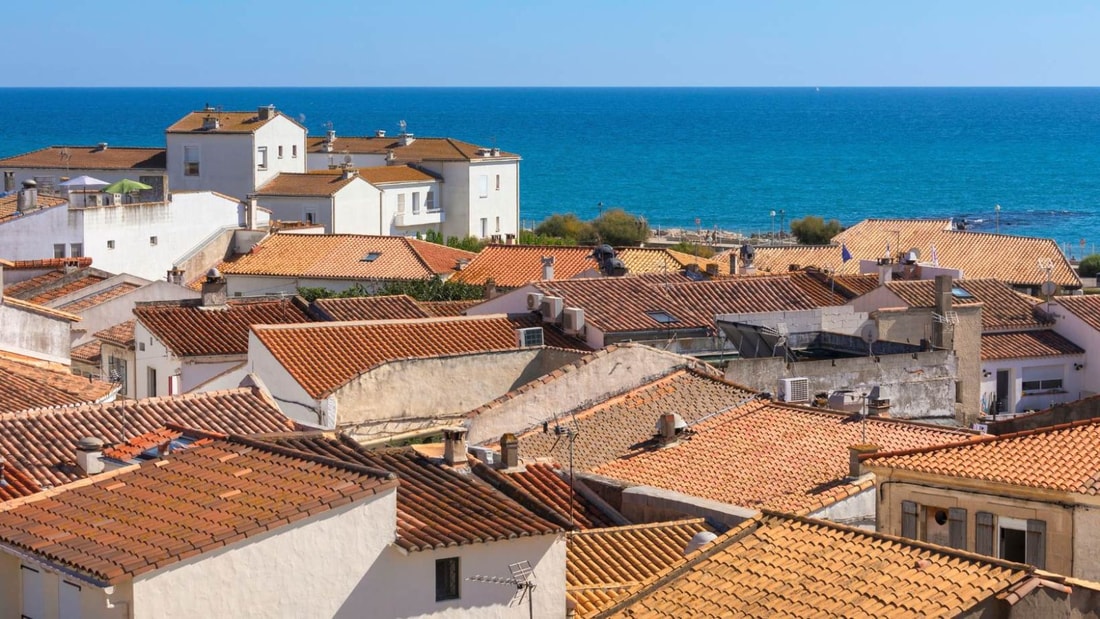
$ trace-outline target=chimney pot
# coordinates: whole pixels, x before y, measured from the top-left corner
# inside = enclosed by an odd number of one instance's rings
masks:
[[[555,256],[544,256],[541,258],[542,262],[542,280],[554,280],[554,272]]]
[[[225,279],[217,268],[211,268],[207,273],[205,280],[202,284],[201,299],[201,307],[206,308],[223,308],[227,306],[227,283]]]
[[[465,437],[467,430],[461,427],[452,427],[443,429],[444,445],[444,461],[451,466],[466,464],[467,453]]]
[[[518,458],[518,450],[519,448],[518,439],[513,433],[505,433],[500,440],[501,464],[503,468],[510,469],[518,467],[519,463]]]

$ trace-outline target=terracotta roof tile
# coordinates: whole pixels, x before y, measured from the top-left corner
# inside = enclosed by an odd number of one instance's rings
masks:
[[[1100,331],[1100,295],[1075,295],[1073,296],[1061,296],[1055,297],[1051,300],[1056,303],[1081,320],[1092,329]]]
[[[74,293],[104,281],[112,276],[108,273],[85,267],[72,272],[66,272],[65,268],[58,268],[25,280],[4,287],[4,295],[42,305],[47,304],[54,300]],[[64,311],[74,311],[68,309]]]
[[[1041,300],[1016,292],[1004,283],[996,280],[984,279],[965,279],[953,281],[953,288],[971,296],[953,296],[953,304],[961,306],[982,303],[982,332],[1011,329],[1015,330],[1041,327],[1051,323],[1043,318],[1034,310],[1036,305]],[[935,284],[933,280],[915,280],[913,281],[893,281],[886,284],[887,288],[912,307],[935,308]]]
[[[0,198],[0,222],[13,217],[17,217],[19,194],[12,194]],[[67,204],[67,199],[40,194],[37,198],[37,208],[42,209],[51,208]]]
[[[256,245],[250,253],[235,257],[222,263],[219,268],[225,275],[251,275],[303,277],[323,279],[385,280],[428,279],[453,272],[459,259],[472,259],[473,253],[404,237],[355,235],[319,235],[275,234]],[[368,261],[364,259],[371,254],[378,254]]]
[[[325,171],[321,172],[293,173],[284,172],[279,174],[256,190],[256,195],[261,197],[268,196],[332,196],[354,181],[355,177],[345,177],[339,172],[335,173]]]
[[[1014,332],[985,333],[981,335],[981,361],[1026,358],[1034,358],[1067,355],[1083,355],[1085,350],[1052,330],[1038,330]]]
[[[325,147],[326,137],[308,137],[306,148],[309,153],[332,152],[341,153],[386,155],[389,151],[393,151],[398,161],[465,161],[485,159],[516,159],[519,155],[503,152],[496,158],[478,154],[483,147],[449,138],[416,137],[412,143],[402,147],[399,136],[388,137],[337,137],[330,152]]]
[[[248,334],[250,326],[257,324],[288,324],[305,323],[311,320],[302,303],[294,298],[266,298],[262,299],[230,299],[225,309],[203,308],[200,299],[138,303],[133,312],[139,321],[177,357],[213,355],[242,355],[248,353]]]
[[[831,246],[757,247],[755,262],[757,268],[765,271],[785,272],[791,264],[831,269],[840,274],[855,274],[859,272],[861,259],[871,260],[883,257],[888,243],[893,254],[915,247],[921,251],[923,260],[929,260],[933,244],[936,248],[940,266],[962,270],[965,277],[975,279],[994,279],[1015,285],[1040,286],[1046,279],[1046,274],[1036,267],[1037,258],[1050,258],[1054,265],[1053,281],[1061,287],[1080,288],[1080,281],[1056,243],[1050,239],[950,230],[951,220],[905,220],[867,219],[836,235]],[[845,244],[855,259],[843,262],[841,258],[841,243]]]
[[[359,175],[368,182],[374,185],[392,183],[415,182],[423,183],[438,180],[434,176],[423,171],[407,165],[394,165],[390,166],[365,167],[358,169]]]
[[[41,487],[23,471],[6,463],[1,463],[0,468],[0,503],[10,500],[33,495],[41,491]]]
[[[515,349],[517,345],[514,325],[503,315],[490,315],[473,317],[361,322],[317,323],[298,325],[282,325],[254,326],[253,331],[259,340],[312,397],[318,398],[345,384],[358,375],[384,362],[395,360]],[[328,354],[318,356],[312,352],[323,350]]]
[[[115,387],[109,383],[75,375],[67,368],[57,368],[29,362],[23,362],[5,357],[0,357],[0,411],[8,412],[43,407],[56,407],[92,403],[108,397]]]
[[[70,356],[73,361],[78,361],[99,367],[101,359],[101,342],[94,340],[71,349]]]
[[[683,564],[648,582],[646,586],[602,617],[716,617],[777,618],[887,616],[894,617],[957,617],[976,609],[1001,592],[1031,576],[1032,567],[818,520],[768,513],[741,524]]]
[[[0,160],[0,168],[69,168],[78,170],[166,170],[166,152],[164,148],[126,147],[109,147],[103,150],[97,146],[52,146]]]
[[[390,296],[376,296],[345,298],[317,299],[311,303],[325,319],[333,321],[355,321],[427,318],[431,315],[422,308],[416,300],[406,295],[392,295]]]
[[[316,434],[263,438],[289,449],[393,472],[400,480],[397,496],[398,510],[397,545],[409,552],[515,538],[558,533],[562,530],[559,525],[542,519],[513,500],[467,474],[458,472],[409,448],[394,448],[368,451],[346,437],[331,439]]]
[[[643,583],[656,575],[686,562],[685,548],[698,532],[715,532],[702,518],[615,527],[572,532],[568,534],[566,588],[567,595],[576,605],[577,617],[589,617],[609,608]]]
[[[81,317],[71,313],[53,309],[34,303],[14,298],[5,297],[2,298],[2,303],[9,306],[50,318],[65,320],[72,322],[77,322],[81,321]]]
[[[134,344],[134,329],[136,322],[135,318],[94,333],[94,337],[102,341],[120,346],[126,348],[132,348]]]
[[[0,454],[12,465],[22,469],[43,486],[59,485],[81,478],[84,474],[75,466],[75,443],[87,436],[102,438],[108,445],[121,442],[172,423],[185,427],[224,433],[250,434],[287,431],[295,427],[269,398],[250,388],[225,391],[59,408],[29,410],[25,412],[0,414]]]
[[[311,516],[394,488],[398,483],[383,472],[290,452],[245,439],[235,438],[200,446],[81,487],[73,488],[0,512],[0,541],[54,564],[62,565],[104,585],[123,582],[152,569],[161,569],[192,556],[273,530],[305,515]]]
[[[555,521],[568,528],[586,529],[613,526],[617,523],[582,494],[575,492],[571,494],[569,484],[560,472],[560,468],[546,464],[530,463],[521,471],[500,471],[485,465],[475,465],[473,472],[506,495],[538,514],[546,514]]]
[[[297,125],[297,123],[279,111],[267,119],[260,119],[256,111],[229,111],[203,110],[191,112],[166,129],[166,133],[253,133],[279,116],[286,118]],[[213,117],[217,119],[219,126],[215,129],[203,129],[204,121],[208,117]]]
[[[74,313],[79,313],[91,308],[126,295],[136,290],[142,286],[128,282],[122,282],[110,287],[66,303],[57,307],[57,309]]]
[[[597,474],[754,509],[768,508],[806,514],[870,487],[849,481],[849,446],[870,443],[886,450],[942,445],[966,439],[971,433],[935,426],[874,418],[861,422],[850,415],[754,399],[691,426],[691,432],[675,447],[659,449],[653,441],[643,441],[618,457],[592,469]]]
[[[56,258],[25,260],[17,260],[5,265],[5,269],[10,271],[25,270],[56,269],[67,267],[83,268],[91,266],[93,261],[91,257],[71,257],[67,258]]]
[[[1100,494],[1100,419],[1094,419],[998,436],[987,436],[962,444],[877,454],[863,461],[873,468],[908,470],[950,477],[982,480],[1012,485],[1040,488],[1091,495]]]

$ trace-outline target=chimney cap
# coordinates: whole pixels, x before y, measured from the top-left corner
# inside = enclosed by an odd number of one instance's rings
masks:
[[[102,451],[105,444],[103,440],[95,437],[84,437],[77,442],[77,449],[81,451],[92,452]]]
[[[22,185],[24,189],[32,189],[37,187],[37,182],[34,180],[29,178],[22,181]]]
[[[211,281],[221,279],[222,275],[216,267],[211,267],[213,268],[209,269],[206,275],[206,280]]]

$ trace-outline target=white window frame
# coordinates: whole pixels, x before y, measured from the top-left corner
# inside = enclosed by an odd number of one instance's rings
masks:
[[[405,213],[406,201],[405,194],[400,192],[397,196],[397,213]]]
[[[429,189],[426,194],[424,205],[427,212],[432,212],[436,210],[435,201],[435,192]]]
[[[201,176],[201,149],[199,145],[183,145],[183,172],[184,176],[192,176],[197,177]]]
[[[66,258],[66,245],[63,243],[54,243],[53,246],[53,258]]]
[[[291,148],[291,157],[293,158],[297,158],[298,156],[298,146],[296,145],[292,145]]]
[[[488,175],[483,174],[479,176],[478,186],[479,192],[479,198],[487,198],[489,194],[489,179]]]
[[[257,170],[263,171],[268,169],[268,146],[259,146],[257,149]]]
[[[420,210],[420,192],[412,192],[412,214],[419,214]]]
[[[78,258],[83,256],[83,243],[70,243],[70,257]]]

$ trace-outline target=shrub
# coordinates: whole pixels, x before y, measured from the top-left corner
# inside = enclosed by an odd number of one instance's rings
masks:
[[[826,222],[823,218],[815,216],[808,216],[799,220],[792,220],[790,224],[791,232],[801,244],[816,245],[830,244],[832,238],[843,230],[838,220],[833,219]]]
[[[1100,272],[1100,254],[1092,254],[1087,256],[1086,256],[1080,261],[1078,269],[1080,277],[1096,277]]]
[[[643,218],[629,214],[625,210],[618,208],[613,208],[603,212],[600,216],[593,220],[592,225],[599,235],[601,242],[615,246],[626,246],[639,245],[649,238],[649,227]]]
[[[565,240],[564,244],[575,245],[580,244],[584,245],[593,244],[597,238],[597,234],[591,223],[582,221],[575,214],[570,213],[562,215],[552,215],[537,226],[533,233],[540,237],[555,237]]]
[[[703,245],[686,241],[682,241],[669,247],[671,250],[689,254],[702,258],[708,259],[713,257],[715,253],[714,249],[708,246]]]

